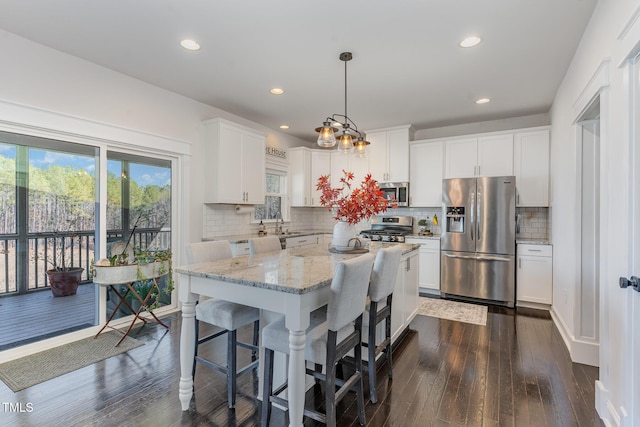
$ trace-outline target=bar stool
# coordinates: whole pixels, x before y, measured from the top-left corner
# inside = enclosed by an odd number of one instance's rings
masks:
[[[370,389],[370,399],[373,404],[377,403],[376,388],[376,357],[383,352],[380,361],[386,360],[388,377],[392,379],[391,318],[392,297],[395,286],[397,274],[403,249],[400,245],[378,250],[374,264],[369,287],[369,301],[363,322],[363,330],[368,331],[363,340],[363,346],[367,347],[367,365]],[[376,335],[377,325],[385,320],[385,337],[379,345],[376,341]]]
[[[199,302],[196,306],[196,344],[193,371],[195,377],[196,362],[202,363],[226,375],[227,379],[227,388],[228,408],[235,407],[236,383],[237,377],[256,368],[258,364],[256,357],[258,351],[259,325],[259,309],[219,299],[208,299]],[[189,244],[186,249],[188,263],[193,264],[224,259],[232,258],[232,251],[228,240],[219,241],[201,242]],[[227,350],[226,365],[224,366],[198,356],[198,349],[199,345],[218,337],[227,333]],[[252,350],[252,362],[238,371],[237,367],[237,346]],[[254,322],[253,340],[252,344],[237,341],[237,329]],[[222,328],[223,330],[199,339],[199,325],[200,321]]]
[[[259,254],[269,252],[281,251],[282,249],[280,239],[276,236],[267,236],[265,237],[261,237],[249,239],[249,247],[251,255]]]
[[[371,253],[335,264],[328,305],[313,312],[306,333],[305,359],[315,364],[316,370],[307,369],[307,374],[325,382],[325,414],[305,408],[304,415],[329,426],[336,426],[336,405],[350,389],[356,391],[360,425],[365,425],[364,400],[363,396],[361,340],[362,320],[374,257]],[[263,346],[265,347],[262,416],[261,424],[268,427],[272,402],[286,407],[289,402],[277,396],[287,387],[286,383],[273,391],[273,363],[274,351],[289,354],[289,332],[285,326],[285,319],[283,317],[263,328]],[[353,349],[355,357],[355,371],[349,378],[343,380],[336,377],[336,369],[339,362]],[[320,370],[325,365],[325,374]]]

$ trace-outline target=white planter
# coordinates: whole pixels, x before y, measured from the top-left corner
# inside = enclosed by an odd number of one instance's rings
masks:
[[[140,269],[140,275],[148,279],[159,277],[169,272],[169,260],[157,261],[145,264],[137,265],[138,264],[119,266],[92,266],[92,270],[93,282],[100,285],[124,284],[138,281],[138,269]]]
[[[352,225],[345,221],[340,221],[334,226],[332,244],[336,248],[345,248],[349,246],[349,241],[357,237],[357,234],[355,225]],[[354,246],[354,242],[351,242],[351,246]]]

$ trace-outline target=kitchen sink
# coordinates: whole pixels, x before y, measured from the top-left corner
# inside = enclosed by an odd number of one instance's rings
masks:
[[[298,232],[292,231],[290,232],[286,232],[276,233],[276,235],[281,236],[293,236],[303,234],[302,232]]]

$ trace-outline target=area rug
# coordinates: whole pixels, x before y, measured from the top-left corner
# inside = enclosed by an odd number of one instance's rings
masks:
[[[420,297],[419,300],[418,314],[426,316],[434,317],[485,326],[487,319],[487,306],[460,302],[434,298]]]
[[[120,346],[116,347],[118,340],[122,337],[121,333],[113,331],[101,334],[98,338],[91,337],[0,364],[0,378],[12,391],[16,392],[84,367],[143,345],[144,343],[129,336],[124,340]]]

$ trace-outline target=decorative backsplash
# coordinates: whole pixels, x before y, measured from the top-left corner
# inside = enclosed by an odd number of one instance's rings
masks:
[[[251,213],[236,213],[234,205],[215,205],[204,205],[204,218],[203,237],[214,237],[252,234],[258,234],[258,224],[251,222]],[[516,211],[520,218],[518,238],[529,239],[548,239],[550,235],[549,208],[517,208]],[[291,220],[284,223],[284,229],[299,230],[332,230],[335,222],[330,212],[323,208],[291,208]],[[408,208],[388,209],[387,214],[412,216],[414,220],[414,231],[418,233],[418,220],[429,218],[432,222],[434,214],[438,216],[439,224],[442,224],[441,210],[436,208]],[[357,225],[357,230],[364,230],[370,228],[370,222],[362,222]],[[432,224],[431,229],[434,234],[440,234],[440,225],[434,227]],[[270,232],[273,228],[273,224],[267,224],[267,228]]]

